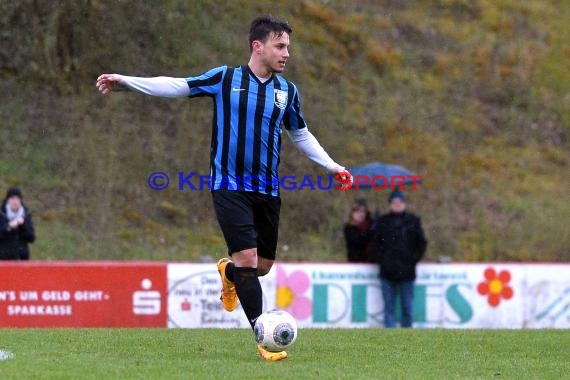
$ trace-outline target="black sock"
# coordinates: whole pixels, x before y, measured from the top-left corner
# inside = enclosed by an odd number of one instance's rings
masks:
[[[226,266],[225,269],[225,273],[226,277],[229,281],[234,282],[234,269],[235,267],[233,262],[229,262]]]
[[[257,269],[248,267],[234,267],[233,274],[234,274],[236,291],[244,311],[253,330],[256,318],[262,313],[262,289],[257,274]]]

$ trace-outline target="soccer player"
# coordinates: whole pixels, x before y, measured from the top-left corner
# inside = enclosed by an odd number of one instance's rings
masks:
[[[221,302],[227,311],[233,311],[240,301],[252,329],[262,310],[262,290],[258,277],[268,273],[275,261],[281,200],[279,195],[278,178],[282,125],[295,146],[311,159],[332,174],[342,174],[344,181],[353,179],[343,166],[332,160],[308,129],[301,110],[300,96],[296,86],[279,75],[284,70],[289,54],[291,28],[287,23],[269,16],[261,16],[251,23],[249,35],[250,57],[248,64],[237,67],[219,66],[197,76],[182,78],[160,77],[149,78],[133,77],[116,74],[102,74],[96,84],[100,92],[107,94],[118,88],[125,88],[156,96],[171,97],[191,97],[208,96],[214,99],[214,108],[210,171],[213,205],[232,260],[225,258],[219,260],[217,266],[222,281]],[[286,352],[269,352],[258,346],[259,355],[266,360],[277,361],[288,357]]]

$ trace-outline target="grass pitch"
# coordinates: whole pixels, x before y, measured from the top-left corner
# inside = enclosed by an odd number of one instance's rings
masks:
[[[346,329],[301,329],[296,343],[289,351],[290,359],[274,363],[262,361],[258,356],[251,332],[245,329],[226,330],[220,329],[191,330],[177,329],[0,329],[0,379],[267,379],[526,379],[570,379],[570,330],[422,330]]]

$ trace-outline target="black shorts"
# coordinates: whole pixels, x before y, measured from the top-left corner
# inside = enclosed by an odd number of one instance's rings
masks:
[[[216,190],[212,192],[215,212],[230,254],[252,248],[257,248],[258,256],[275,261],[278,236],[278,229],[281,201],[280,197],[262,194],[256,192],[225,190]]]

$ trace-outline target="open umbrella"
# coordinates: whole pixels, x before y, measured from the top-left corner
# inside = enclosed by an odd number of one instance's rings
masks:
[[[411,189],[416,189],[416,185],[422,183],[422,176],[418,175],[399,165],[389,164],[378,162],[372,162],[361,165],[355,166],[349,169],[350,172],[353,176],[353,189],[368,189],[372,188],[376,190],[393,190],[396,186],[403,190],[408,186]]]

